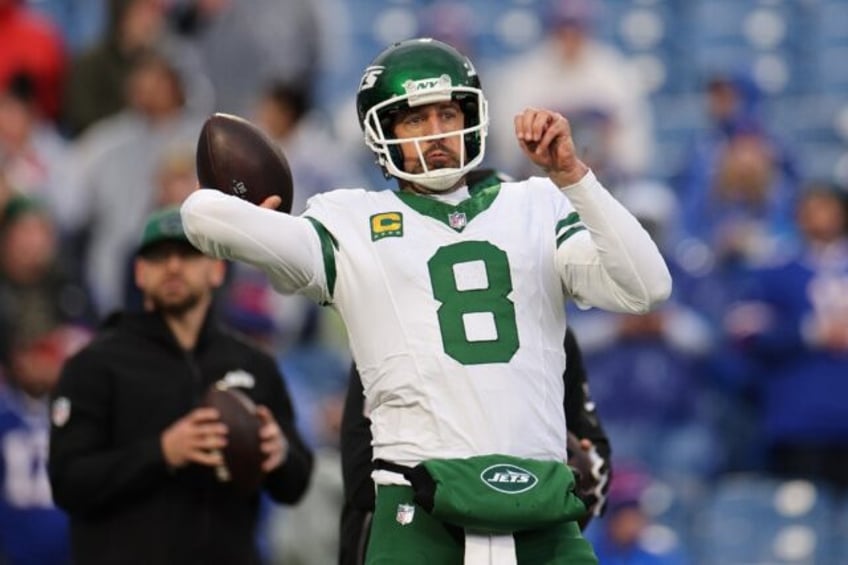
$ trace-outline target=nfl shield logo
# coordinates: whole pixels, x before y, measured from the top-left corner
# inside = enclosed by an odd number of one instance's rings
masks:
[[[410,524],[413,520],[414,516],[415,508],[413,505],[405,504],[399,504],[397,510],[396,516],[396,520],[399,524],[404,525]]]
[[[51,417],[53,424],[57,427],[63,427],[69,420],[71,413],[71,403],[69,399],[65,397],[60,397],[53,401],[51,409]]]
[[[450,227],[454,229],[461,229],[465,227],[467,220],[465,213],[461,212],[451,212],[448,218]]]

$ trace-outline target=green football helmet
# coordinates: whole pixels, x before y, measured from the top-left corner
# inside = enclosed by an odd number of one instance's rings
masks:
[[[484,157],[488,120],[487,102],[482,92],[476,71],[469,59],[447,44],[430,38],[418,38],[395,43],[377,56],[366,69],[360,83],[357,96],[357,109],[366,144],[377,156],[377,162],[383,169],[387,177],[393,176],[438,191],[448,190],[468,172],[480,164]],[[464,128],[455,132],[402,139],[394,138],[392,130],[394,116],[400,109],[451,100],[458,102],[465,118]],[[463,139],[459,168],[428,169],[420,142],[460,135]],[[400,144],[412,141],[416,145],[423,172],[415,174],[404,171]]]

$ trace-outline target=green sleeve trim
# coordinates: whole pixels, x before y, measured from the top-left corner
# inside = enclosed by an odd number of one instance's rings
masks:
[[[566,227],[570,226],[579,222],[581,218],[577,212],[572,212],[564,219],[558,222],[555,229],[555,233],[559,233],[559,231]]]
[[[306,217],[310,222],[318,234],[322,250],[322,255],[324,266],[328,292],[332,300],[337,274],[335,258],[335,252],[338,248],[338,243],[334,236],[317,220],[310,217]]]
[[[578,232],[585,230],[585,226],[577,226],[573,227],[565,232],[557,238],[557,248],[565,241],[573,235]]]

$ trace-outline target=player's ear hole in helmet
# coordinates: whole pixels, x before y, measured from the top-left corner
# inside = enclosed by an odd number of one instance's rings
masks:
[[[364,132],[366,145],[376,154],[377,160],[387,177],[394,177],[423,186],[435,191],[443,191],[452,187],[464,176],[482,162],[485,152],[485,142],[488,124],[487,102],[481,90],[479,77],[469,59],[447,44],[430,38],[417,38],[396,43],[379,54],[364,71],[357,95],[357,108],[360,124]],[[463,130],[398,140],[392,133],[401,110],[446,101],[455,101],[463,113],[465,120]],[[458,135],[463,137],[459,167],[428,170],[420,147],[421,142]],[[423,172],[415,174],[404,171],[401,143],[411,143],[417,146]]]

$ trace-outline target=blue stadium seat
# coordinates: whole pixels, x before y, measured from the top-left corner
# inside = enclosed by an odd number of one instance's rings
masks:
[[[667,178],[678,170],[696,132],[706,127],[704,98],[699,92],[689,94],[657,95],[652,97],[652,103],[655,126],[655,134],[657,146],[652,172],[663,178]]]
[[[848,3],[843,0],[825,0],[819,2],[813,16],[814,22],[814,30],[809,39],[821,45],[848,45],[848,12]]]
[[[703,0],[692,2],[691,18],[700,25],[693,26],[692,30],[696,32],[690,38],[708,42],[744,42],[744,25],[746,18],[755,6],[753,2],[741,2],[737,0]]]
[[[848,52],[848,43],[841,45],[824,46],[817,50],[815,57],[818,83],[822,91],[831,93],[848,94],[848,67],[845,63]]]
[[[828,489],[807,481],[785,481],[754,475],[735,475],[723,479],[718,483],[711,499],[698,519],[698,528],[701,563],[721,565],[764,563],[772,564],[809,563],[835,563],[835,536],[834,519],[836,515],[836,499]]]
[[[838,500],[837,507],[837,514],[835,523],[836,535],[835,533],[836,545],[835,550],[834,563],[848,563],[848,496],[843,496]]]
[[[843,168],[842,163],[848,153],[843,143],[812,141],[803,141],[796,144],[798,150],[799,160],[803,167],[803,172],[807,178],[820,179],[833,179],[844,175],[844,171],[836,170]]]

